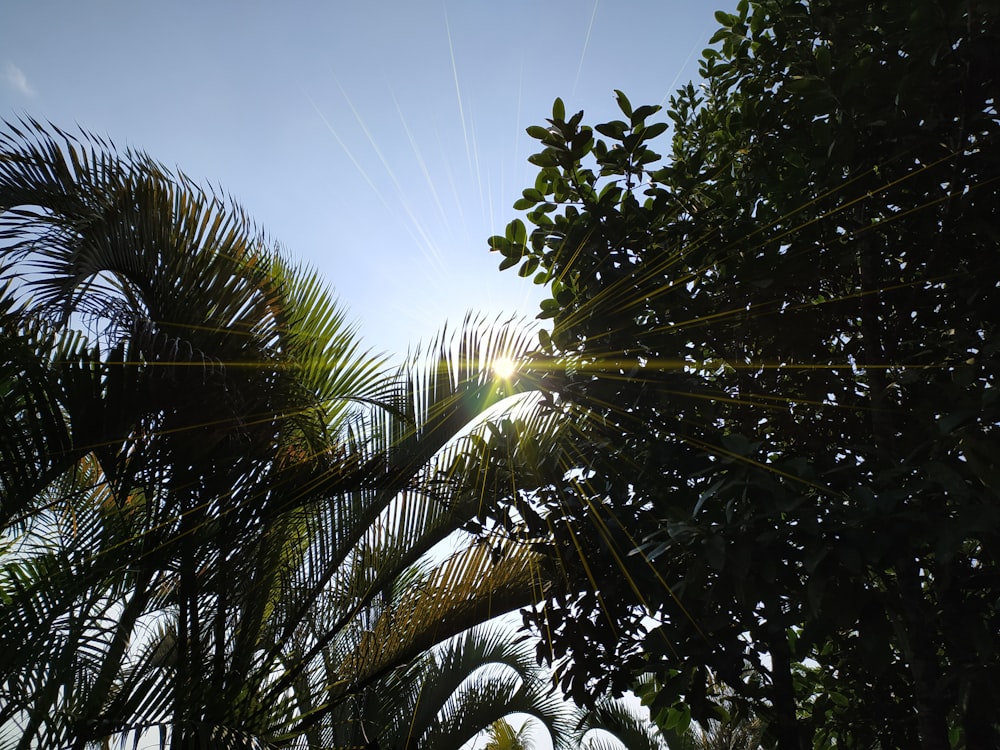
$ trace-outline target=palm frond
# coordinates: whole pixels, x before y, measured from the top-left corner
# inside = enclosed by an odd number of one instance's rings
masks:
[[[503,717],[518,712],[531,715],[548,727],[557,747],[571,735],[571,714],[559,698],[553,694],[543,672],[533,659],[533,649],[501,623],[489,623],[458,635],[404,668],[393,671],[366,691],[365,709],[360,719],[369,735],[376,735],[382,746],[458,748]]]
[[[12,309],[14,304],[8,283],[0,296],[0,403],[0,523],[23,520],[43,489],[72,466],[81,453],[73,447],[72,429],[63,408],[68,392],[94,390],[93,369],[76,364],[88,359],[91,354],[85,340],[75,332],[58,332],[43,322]]]
[[[667,750],[667,744],[648,715],[648,711],[637,702],[624,699],[607,698],[598,702],[594,708],[584,713],[578,725],[578,740],[579,746],[588,750],[620,750],[624,748],[631,750]]]

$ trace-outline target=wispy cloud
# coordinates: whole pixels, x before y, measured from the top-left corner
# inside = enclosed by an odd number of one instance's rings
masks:
[[[28,97],[33,97],[35,94],[35,90],[30,84],[24,72],[17,66],[11,62],[7,62],[4,66],[3,71],[3,79],[8,87]]]

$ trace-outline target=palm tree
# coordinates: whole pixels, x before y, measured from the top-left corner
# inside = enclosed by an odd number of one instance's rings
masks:
[[[668,743],[650,718],[646,709],[639,706],[636,701],[623,698],[602,698],[591,710],[581,710],[577,724],[578,746],[587,750],[682,750],[672,742]]]
[[[500,719],[492,723],[488,731],[489,739],[483,750],[533,750],[535,746],[529,733],[530,723],[526,721],[517,730],[506,719]]]
[[[422,656],[406,667],[396,670],[363,695],[364,709],[350,727],[355,734],[334,745],[342,746],[376,743],[379,747],[428,748],[439,750],[458,750],[483,731],[495,727],[513,712],[530,715],[547,730],[556,748],[571,747],[571,716],[564,703],[553,693],[545,672],[537,664],[530,644],[516,639],[507,627],[493,623],[463,633]]]
[[[689,733],[693,740],[692,747],[696,750],[759,750],[763,739],[764,725],[760,719],[753,719],[722,721],[711,720],[690,729]]]
[[[479,512],[492,485],[476,483],[494,448],[487,433],[458,436],[504,392],[489,370],[491,358],[525,349],[526,335],[502,326],[485,332],[474,320],[395,372],[364,351],[316,273],[290,265],[233,203],[133,151],[118,154],[111,143],[26,121],[0,136],[0,333],[6,356],[0,364],[0,518],[4,530],[0,580],[0,734],[20,733],[16,746],[75,747],[145,735],[173,748],[278,746],[331,739],[347,710],[433,645],[531,599],[542,577],[537,554],[515,544],[502,555],[483,544],[428,558],[434,548]]]

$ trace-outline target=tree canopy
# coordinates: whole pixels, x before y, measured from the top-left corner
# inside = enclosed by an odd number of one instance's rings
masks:
[[[997,327],[1000,310],[1000,11],[990,2],[917,0],[903,5],[885,0],[742,0],[734,13],[718,12],[719,29],[701,60],[702,85],[680,88],[658,122],[658,106],[634,106],[618,91],[621,118],[591,127],[557,100],[546,125],[527,128],[541,150],[528,159],[540,172],[513,207],[526,213],[489,242],[506,267],[549,287],[539,316],[552,322],[526,371],[572,427],[524,479],[510,503],[538,541],[550,536],[568,578],[526,617],[541,633],[540,657],[556,662],[565,692],[581,701],[630,686],[641,673],[657,678],[647,697],[665,727],[723,714],[716,690],[733,691],[725,705],[760,712],[777,747],[988,747],[1000,743],[996,712],[1000,679],[1000,466]]]

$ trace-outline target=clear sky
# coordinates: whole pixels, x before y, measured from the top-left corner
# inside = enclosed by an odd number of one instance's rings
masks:
[[[679,86],[697,77],[697,60],[716,26],[712,12],[736,3],[710,0],[350,0],[267,2],[224,0],[9,0],[0,10],[0,115],[7,119],[28,115],[71,130],[75,125],[140,150],[232,195],[294,259],[315,266],[332,285],[370,348],[402,355],[410,345],[429,338],[447,321],[457,325],[467,310],[535,316],[542,291],[512,271],[497,272],[499,257],[488,252],[486,240],[517,215],[510,205],[535,178],[527,159],[535,148],[523,129],[543,122],[558,95],[571,113],[584,108],[589,124],[615,117],[613,89],[622,89],[634,104],[661,103]]]

